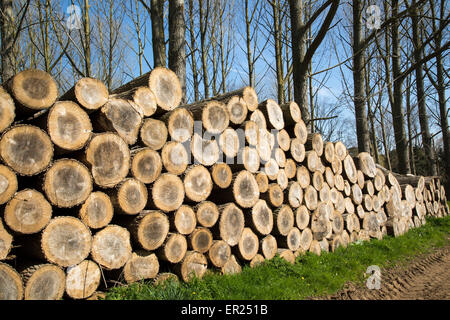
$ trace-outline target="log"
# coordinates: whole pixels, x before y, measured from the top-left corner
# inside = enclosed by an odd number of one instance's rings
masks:
[[[188,241],[189,248],[197,252],[199,252],[203,254],[207,252],[210,248],[213,242],[213,236],[211,232],[208,228],[200,227],[194,230],[189,236]]]
[[[159,150],[163,147],[167,140],[168,134],[168,129],[163,121],[151,118],[147,118],[143,120],[142,125],[140,129],[140,138],[143,144],[148,147],[155,151]]]
[[[212,166],[211,172],[211,176],[213,180],[215,186],[217,186],[222,189],[226,189],[227,188],[231,185],[232,179],[232,173],[231,169],[228,164],[224,163],[217,163]]]
[[[24,292],[23,283],[20,274],[13,268],[7,264],[0,262],[0,300],[22,300]]]
[[[5,89],[4,90],[2,86],[0,86],[0,116],[1,114],[0,121],[0,133],[7,129],[13,122],[15,118],[15,105],[13,100],[9,93],[7,93]]]
[[[255,122],[258,128],[258,131],[263,130],[267,130],[267,121],[264,115],[261,110],[257,109],[250,113],[249,120]]]
[[[352,157],[349,155],[348,155],[344,158],[343,162],[344,170],[343,169],[346,179],[347,177],[348,181],[354,184],[357,183],[357,170],[354,162]]]
[[[13,237],[4,227],[1,219],[0,221],[0,261],[6,259],[12,247]]]
[[[160,211],[156,210],[144,210],[137,215],[122,223],[129,231],[133,239],[142,249],[150,251],[155,250],[162,246],[168,235],[170,226],[168,217]]]
[[[338,160],[343,161],[345,161],[344,160],[348,154],[348,151],[344,144],[340,141],[337,141],[335,144],[335,154]]]
[[[118,269],[124,266],[126,262],[130,259],[132,252],[130,240],[130,232],[126,229],[117,225],[110,224],[106,227],[95,234],[93,238],[91,255],[93,260],[104,268],[108,270]]]
[[[178,176],[168,173],[164,173],[154,182],[150,189],[152,197],[148,199],[149,207],[153,208],[157,208],[165,212],[168,212],[176,210],[182,205],[185,195],[184,185],[182,181]]]
[[[94,128],[98,131],[109,131],[117,133],[127,144],[132,145],[136,143],[138,138],[139,132],[142,122],[143,117],[135,105],[131,101],[120,99],[109,99],[107,103],[100,109],[93,121]]]
[[[117,94],[111,95],[110,98],[127,100],[131,101],[139,108],[142,113],[144,117],[149,117],[155,114],[157,109],[156,98],[154,94],[149,87],[145,86],[140,86],[142,87],[137,87]]]
[[[218,207],[220,214],[219,222],[214,229],[216,229],[215,233],[231,247],[237,245],[239,241],[243,228],[244,230],[245,222],[244,215],[241,209],[237,207],[234,203],[227,203],[229,204],[219,205]]]
[[[37,112],[41,110],[47,109],[53,105],[57,98],[58,92],[57,84],[51,75],[44,71],[32,69],[28,69],[18,73],[4,83],[3,88],[10,94],[14,101],[16,109],[16,115],[29,115]]]
[[[300,239],[300,248],[304,250],[305,252],[309,250],[313,241],[313,236],[312,232],[310,228],[306,228],[302,231]]]
[[[299,166],[298,168],[297,166],[297,171],[296,178],[297,176],[297,181],[302,189],[306,189],[310,184],[311,179],[310,178],[310,174],[308,170],[305,166]]]
[[[182,89],[178,77],[172,70],[162,67],[157,67],[149,72],[137,78],[136,78],[116,89],[111,93],[115,94],[130,90],[130,89],[142,86],[148,86],[155,96],[158,107],[166,111],[172,110],[178,107],[182,98]]]
[[[286,205],[282,205],[281,207],[276,209],[273,213],[273,217],[275,222],[273,228],[274,234],[282,236],[287,236],[290,230],[294,227],[295,221],[294,214],[290,206]]]
[[[261,253],[264,257],[264,258],[268,260],[272,259],[276,255],[278,247],[276,239],[273,235],[269,234],[260,240],[259,248]]]
[[[211,99],[215,100],[220,101],[224,103],[228,103],[233,97],[237,96],[243,99],[249,111],[253,111],[257,109],[258,107],[258,97],[254,88],[250,87],[251,86],[247,86],[242,88],[229,92],[216,96]]]
[[[9,167],[21,176],[32,176],[40,173],[48,167],[53,157],[53,145],[48,135],[42,130],[37,127],[29,125],[19,125],[10,128],[3,134],[0,140],[0,157]]]
[[[340,234],[344,231],[344,219],[342,215],[335,211],[334,211],[331,213],[330,220],[332,224],[332,229],[334,233],[335,234],[339,235]]]
[[[241,260],[248,261],[252,260],[258,252],[259,248],[259,240],[256,234],[249,228],[244,228],[242,232],[237,246],[232,249]]]
[[[278,246],[283,248],[287,248],[292,251],[297,251],[301,246],[301,237],[302,233],[301,232],[298,228],[294,227],[292,227],[288,232],[286,236],[284,237],[279,237],[278,240]]]
[[[296,164],[294,160],[290,158],[287,158],[286,161],[285,165],[284,170],[288,179],[294,179],[296,176],[297,172],[297,168]]]
[[[369,194],[365,194],[363,198],[363,206],[366,211],[372,211],[373,209],[373,202],[372,198]]]
[[[110,197],[106,194],[100,191],[96,191],[91,193],[87,199],[83,204],[80,209],[79,213],[79,217],[89,228],[94,229],[100,229],[106,227],[111,221],[113,217],[114,213],[114,209]]]
[[[71,101],[58,101],[51,107],[45,120],[45,128],[56,147],[59,153],[65,153],[82,149],[90,138],[93,130],[91,121],[87,113],[77,104]]]
[[[178,142],[182,143],[188,141],[191,137],[193,133],[194,127],[194,118],[191,112],[183,107],[181,107],[167,113],[159,119],[164,122],[167,128],[169,134],[172,140]]]
[[[131,151],[131,172],[132,176],[142,183],[147,184],[153,183],[161,174],[163,163],[160,154],[156,151],[148,147],[143,148],[135,149]]]
[[[24,285],[24,300],[60,300],[65,292],[66,278],[65,272],[58,266],[51,264],[35,264],[26,268],[20,272]]]
[[[265,163],[264,167],[264,171],[269,179],[269,180],[273,180],[272,181],[277,179],[280,169],[275,159],[271,158],[270,160]]]
[[[231,254],[231,248],[225,241],[221,240],[214,240],[208,252],[208,259],[214,267],[221,268],[223,267],[230,258]]]
[[[305,155],[306,161],[306,166],[310,172],[314,172],[319,169],[320,164],[319,163],[320,160],[317,154],[314,150],[310,150],[312,151],[307,151]]]
[[[345,196],[350,197],[351,193],[352,189],[351,191],[351,185],[348,180],[344,180],[344,192]]]
[[[357,184],[361,190],[362,188],[363,190],[366,180],[365,182],[365,178],[363,172],[361,170],[357,170]],[[367,180],[370,181],[372,180]]]
[[[279,256],[281,258],[288,262],[288,263],[293,264],[295,263],[295,256],[291,250],[284,248],[279,248],[277,251],[277,253]]]
[[[303,162],[307,154],[305,151],[305,149],[304,144],[302,144],[300,139],[299,138],[295,138],[291,140],[290,153],[293,159],[298,163],[299,163]]]
[[[193,104],[182,106],[185,108],[190,112],[191,112],[195,121],[201,121],[203,126],[205,130],[212,134],[220,134],[229,126],[230,118],[226,105],[221,102],[213,100],[208,101],[202,101],[191,103]]]
[[[267,174],[264,172],[258,172],[255,177],[255,178],[257,182],[260,193],[261,194],[267,192],[269,188],[269,180]]]
[[[372,180],[366,180],[364,184],[364,190],[363,188],[364,193],[369,194],[371,196],[373,196],[375,193],[375,188],[373,183]]]
[[[18,188],[18,182],[16,174],[8,167],[0,164],[0,205],[7,203],[14,195],[16,192]]]
[[[220,152],[218,144],[216,140],[211,140],[203,139],[199,134],[195,133],[192,138],[190,146],[191,148],[191,152],[193,156],[195,161],[194,163],[199,163],[205,166],[211,166],[218,162],[220,156]]]
[[[251,146],[255,146],[258,144],[259,128],[256,122],[249,120],[247,121],[246,121],[241,125],[240,130],[244,130],[244,134],[246,142]]]
[[[303,200],[303,190],[300,185],[297,181],[289,181],[288,186],[285,190],[284,193],[285,193],[284,197],[288,200],[289,205],[293,208],[297,208],[302,204]]]
[[[414,208],[415,207],[416,199],[414,188],[410,185],[408,184],[406,185],[400,185],[400,186],[402,190],[402,194],[404,198],[407,202],[410,208]]]
[[[273,213],[267,204],[265,200],[259,199],[253,207],[250,212],[245,215],[246,219],[246,225],[251,227],[257,234],[263,236],[267,235],[272,232],[273,226]]]
[[[257,149],[253,147],[246,146],[239,150],[238,156],[236,160],[236,163],[230,164],[230,169],[234,172],[242,170],[246,170],[252,173],[256,173],[260,167],[260,157]]]
[[[363,229],[367,230],[370,237],[374,238],[378,237],[379,229],[380,228],[376,214],[373,212],[368,212],[370,213],[366,214],[363,220]]]
[[[118,135],[111,133],[100,133],[102,134],[95,135],[86,147],[85,156],[85,160],[89,167],[95,183],[102,188],[112,188],[122,181],[127,176],[130,166],[130,152],[128,147],[124,140]]]
[[[138,180],[134,178],[126,178],[115,188],[114,192],[109,192],[111,197],[111,201],[115,209],[116,213],[127,215],[135,215],[142,211],[146,207],[148,196],[148,192],[145,184]]]
[[[302,119],[295,124],[293,132],[293,135],[300,140],[300,143],[305,144],[307,140],[308,132],[306,125]],[[289,134],[291,134],[291,131],[290,133],[288,129]]]
[[[319,158],[320,157],[322,156],[323,152],[324,145],[322,137],[320,133],[314,133],[312,134],[308,134],[307,139],[305,143],[305,147],[306,151],[314,150]]]
[[[180,276],[183,281],[187,282],[195,276],[196,278],[201,279],[205,273],[207,269],[207,258],[202,254],[198,252],[192,251],[188,251],[183,259],[180,263],[176,265],[176,273]]]
[[[212,190],[213,186],[213,182],[209,171],[205,167],[201,165],[194,165],[189,167],[186,171],[184,175],[184,188],[186,196],[189,199],[196,202],[200,202],[206,200],[210,194]]]
[[[73,101],[79,104],[89,112],[91,112],[100,108],[108,101],[109,95],[108,90],[103,82],[99,80],[92,78],[87,77],[83,77],[76,82],[74,86],[65,93],[58,99],[61,101]]]
[[[269,186],[268,190],[266,193],[262,193],[260,197],[260,198],[264,200],[271,206],[276,208],[281,206],[283,204],[284,198],[284,194],[282,188],[276,183],[270,183]]]
[[[358,184],[355,184],[351,186],[351,198],[355,205],[360,205],[363,201],[363,194],[361,189]]]
[[[329,142],[323,142],[323,153],[322,157],[325,162],[330,165],[332,164],[336,157],[335,152],[335,145],[331,142],[327,141]]]
[[[221,269],[222,274],[230,274],[228,275],[236,274],[240,273],[242,271],[242,267],[240,265],[237,261],[234,255],[232,254],[229,259]]]
[[[228,112],[230,120],[231,123],[235,125],[239,125],[243,123],[244,122],[246,118],[248,113],[248,109],[247,104],[244,99],[237,95],[235,95],[230,98],[226,103],[226,108]]]
[[[25,189],[16,193],[6,206],[4,212],[4,220],[10,229],[19,234],[31,234],[38,233],[46,227],[50,221],[52,216],[52,206],[41,193],[33,189]]]
[[[280,148],[284,151],[286,152],[290,150],[291,139],[288,132],[284,129],[280,129],[282,130],[277,131],[276,136],[277,143]]]
[[[250,268],[254,268],[263,263],[264,263],[265,259],[261,254],[256,254],[252,260],[251,260],[249,264]]]
[[[160,265],[157,257],[154,253],[143,251],[139,251],[137,252],[133,252],[130,259],[128,260],[123,268],[123,276],[126,283],[132,283],[143,280],[150,279],[154,279],[157,275],[160,269]]]
[[[375,190],[379,192],[382,189],[385,184],[385,176],[383,172],[378,168],[377,167],[375,176],[373,182],[373,183]]]
[[[326,203],[330,201],[330,188],[325,182],[319,192],[319,200]]]
[[[85,260],[80,263],[74,266],[69,267],[66,272],[66,293],[70,298],[75,299],[85,299],[93,295],[99,286],[101,278],[101,272],[99,266],[94,262],[90,260]]]
[[[183,235],[188,235],[192,233],[196,228],[197,222],[196,216],[194,210],[189,206],[185,205],[181,205],[176,211],[173,216],[170,216],[171,223],[170,224],[175,231]]]
[[[295,214],[295,218],[296,226],[301,230],[302,230],[306,229],[309,224],[310,220],[310,214],[306,206],[302,205],[296,210]]]
[[[274,157],[277,163],[280,168],[284,168],[286,163],[286,156],[284,152],[281,148],[275,148],[273,152],[274,153]]]
[[[313,234],[314,239],[319,241],[324,238],[328,238],[331,233],[332,229],[332,224],[330,221],[332,210],[329,205],[324,203],[320,203],[316,210],[315,210],[311,217],[311,230]]]
[[[53,164],[45,174],[43,185],[43,190],[51,203],[58,208],[70,208],[81,204],[87,199],[93,188],[92,177],[87,167],[86,167],[79,161],[72,159],[59,159],[53,163]]]
[[[372,157],[368,152],[361,152],[357,155],[358,156],[354,158],[357,169],[361,170],[364,174],[365,175],[370,178],[374,178],[376,174],[376,167],[375,162]]]
[[[91,233],[87,226],[78,219],[70,216],[60,216],[52,219],[43,231],[41,235],[41,242],[35,241],[35,245],[40,245],[43,254],[46,260],[62,267],[66,267],[77,264],[86,259],[91,251],[91,246],[93,242]],[[41,256],[39,251],[31,247],[29,251],[34,250],[33,255]]]
[[[280,107],[276,101],[271,99],[269,99],[262,102],[258,105],[258,109],[262,112],[266,119],[269,126],[268,128],[272,129],[280,130],[284,128],[284,118],[282,109]]]
[[[214,226],[218,220],[219,216],[219,212],[216,204],[210,201],[203,201],[196,205],[194,209],[196,214],[196,218],[199,225],[204,226],[202,227],[210,228]]]
[[[280,169],[277,176],[277,182],[280,187],[282,190],[286,190],[288,186],[289,180],[286,174],[284,169]]]
[[[259,129],[258,142],[256,146],[259,155],[261,160],[264,161],[268,161],[271,159],[272,151],[272,147],[274,143],[272,145],[272,138],[275,136],[272,136],[270,132],[264,129]]]
[[[312,179],[312,184],[314,188],[318,191],[320,191],[322,188],[324,184],[324,179],[322,173],[319,171],[317,170],[313,172]]]
[[[220,149],[226,157],[231,158],[233,158],[237,156],[238,152],[240,149],[240,145],[238,133],[233,129],[231,128],[227,128],[220,134],[219,139],[219,145]]]
[[[175,283],[179,282],[179,279],[177,275],[173,273],[169,272],[161,272],[153,279],[152,284],[155,286],[161,286],[165,284],[167,282],[171,282]]]
[[[255,178],[253,174],[245,170],[241,170],[234,179],[233,184],[232,190],[234,198],[237,204],[244,208],[249,208],[255,205],[259,198],[260,194],[258,185]]]
[[[316,190],[313,186],[309,185],[304,190],[304,202],[307,208],[312,211],[316,209],[318,205],[318,194]]]
[[[301,111],[297,103],[293,101],[290,101],[290,102],[283,104],[280,105],[281,110],[282,110],[285,126],[290,126],[294,125],[301,120]]]

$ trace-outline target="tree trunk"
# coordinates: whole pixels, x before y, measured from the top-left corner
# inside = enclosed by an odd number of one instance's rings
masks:
[[[16,58],[14,52],[14,33],[19,31],[15,29],[13,7],[13,0],[4,0],[0,2],[1,22],[1,61],[2,81],[3,83],[15,75]]]
[[[165,0],[150,0],[151,7],[151,11],[149,13],[151,14],[152,30],[152,42],[154,62],[154,68],[159,67],[166,67],[166,48],[165,43],[164,20],[164,4]]]

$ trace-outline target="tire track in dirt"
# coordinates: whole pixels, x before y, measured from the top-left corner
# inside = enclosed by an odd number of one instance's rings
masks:
[[[386,269],[381,271],[381,285],[380,289],[369,289],[365,286],[356,286],[352,283],[347,283],[342,290],[333,295],[318,299],[343,300],[450,300],[450,245],[428,254],[417,257],[405,266],[398,266]]]

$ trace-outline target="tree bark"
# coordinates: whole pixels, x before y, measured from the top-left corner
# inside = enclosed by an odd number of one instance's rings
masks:
[[[151,12],[150,10],[152,25],[152,42],[154,61],[154,68],[159,67],[166,67],[166,50],[165,43],[164,20],[163,16],[164,12],[164,4],[165,0],[151,0]]]

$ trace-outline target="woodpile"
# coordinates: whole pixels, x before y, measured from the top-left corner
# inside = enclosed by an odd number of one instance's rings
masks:
[[[299,254],[336,250],[351,243],[389,235],[398,236],[425,223],[426,216],[442,217],[449,214],[444,188],[437,177],[401,176],[378,166],[368,153],[360,153],[353,158],[341,142],[325,142],[319,133],[309,134],[301,118],[300,109],[294,102],[280,106],[274,99],[260,102],[254,90],[247,87],[207,100],[181,106],[181,88],[173,72],[164,68],[158,68],[109,93],[102,82],[89,78],[82,78],[67,92],[58,97],[55,81],[43,71],[29,70],[19,73],[0,87],[0,211],[0,299],[59,299],[64,296],[82,300],[112,283],[179,277],[186,282],[194,276],[202,277],[208,269],[227,274],[239,272],[246,263],[252,267],[277,255],[292,263]]]

